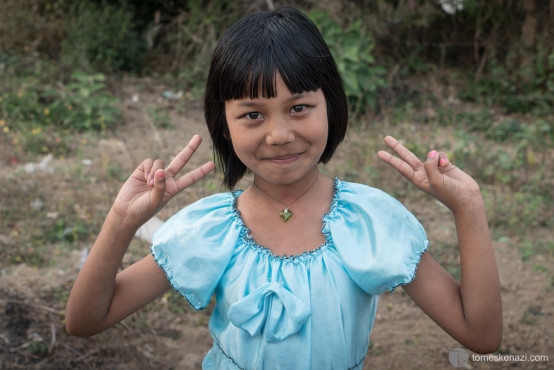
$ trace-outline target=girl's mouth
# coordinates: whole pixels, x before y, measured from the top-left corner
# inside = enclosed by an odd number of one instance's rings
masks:
[[[298,159],[301,153],[296,153],[298,154],[289,154],[272,157],[268,157],[267,159],[273,163],[280,165],[284,165],[292,163]]]

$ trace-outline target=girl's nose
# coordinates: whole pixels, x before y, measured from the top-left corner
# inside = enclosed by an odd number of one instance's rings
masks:
[[[293,131],[289,123],[286,119],[272,119],[268,125],[268,131],[266,135],[266,143],[270,145],[283,145],[294,141],[295,136]]]

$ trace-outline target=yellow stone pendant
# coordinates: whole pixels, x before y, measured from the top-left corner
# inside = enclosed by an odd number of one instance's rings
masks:
[[[285,223],[292,217],[293,213],[287,208],[286,209],[281,212],[280,211],[280,216]]]

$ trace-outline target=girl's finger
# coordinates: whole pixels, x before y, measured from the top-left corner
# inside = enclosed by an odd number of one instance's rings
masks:
[[[153,178],[154,183],[153,184],[154,189],[150,192],[150,203],[153,208],[157,210],[161,207],[166,187],[165,174],[163,168],[159,169],[154,173]]]
[[[424,164],[424,167],[431,186],[435,186],[439,184],[441,180],[441,173],[439,169],[440,166],[444,167],[448,165],[448,160],[445,153],[440,153],[435,150],[433,150],[428,153],[427,159]]]
[[[422,163],[414,154],[400,143],[394,138],[390,136],[386,136],[384,140],[385,144],[386,144],[405,162],[409,165],[415,170],[421,167]]]
[[[395,169],[403,176],[409,181],[412,181],[414,177],[414,169],[404,161],[396,157],[385,151],[379,151],[377,154],[379,158],[389,165]]]
[[[440,152],[439,155],[439,166],[443,168],[446,168],[450,163],[450,162],[446,153]]]
[[[162,160],[158,159],[156,159],[153,163],[148,176],[148,183],[150,186],[154,186],[155,182],[154,176],[157,171],[164,168],[164,163]]]
[[[212,161],[210,161],[197,168],[194,170],[187,173],[177,180],[177,184],[178,192],[190,186],[211,172],[215,167],[215,163]]]
[[[150,172],[152,167],[153,161],[151,158],[148,158],[143,161],[140,167],[143,172],[144,178],[144,180],[148,183]]]
[[[173,177],[185,166],[201,143],[202,139],[199,135],[195,135],[189,142],[185,148],[180,152],[177,155],[170,163],[166,170],[166,176]]]

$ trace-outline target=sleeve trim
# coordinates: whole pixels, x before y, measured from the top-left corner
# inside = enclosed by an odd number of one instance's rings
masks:
[[[423,247],[418,251],[414,252],[416,253],[415,258],[411,261],[410,266],[410,273],[408,277],[407,281],[394,284],[389,290],[391,292],[399,286],[404,285],[406,285],[412,282],[416,275],[418,266],[421,259],[421,256],[428,250],[430,243],[428,240],[425,240]]]
[[[162,259],[157,257],[154,251],[153,246],[151,246],[150,251],[155,261],[162,270],[166,276],[166,277],[172,288],[182,296],[183,296],[191,308],[197,311],[207,308],[203,306],[193,295],[182,292],[174,283],[172,278],[173,272],[172,274],[171,266],[166,257]]]

